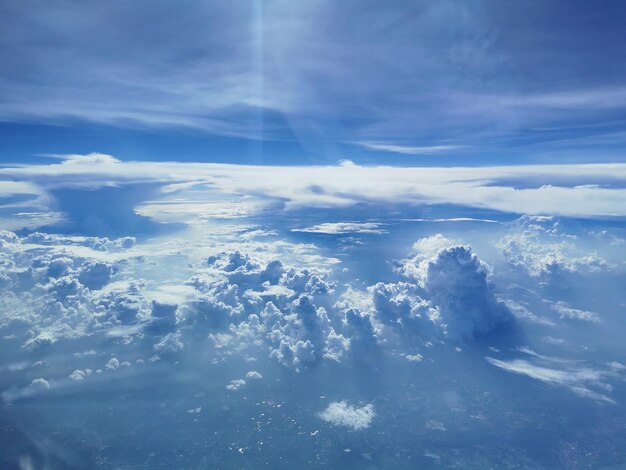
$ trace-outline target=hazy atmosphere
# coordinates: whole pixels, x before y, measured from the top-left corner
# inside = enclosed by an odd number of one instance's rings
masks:
[[[0,469],[182,469],[327,468],[350,469],[626,469],[626,87],[626,4],[618,1],[268,1],[28,1],[0,1]]]

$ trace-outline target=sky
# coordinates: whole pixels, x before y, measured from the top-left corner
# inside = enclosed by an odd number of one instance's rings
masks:
[[[260,164],[329,164],[346,157],[359,162],[401,165],[468,165],[573,162],[621,162],[626,99],[623,35],[624,9],[620,1],[606,1],[600,6],[583,1],[559,2],[468,1],[414,2],[260,2],[132,2],[109,2],[101,5],[73,2],[3,2],[0,74],[2,162],[30,161],[45,153],[110,153],[122,159],[208,161]]]
[[[42,1],[0,2],[0,443],[0,468],[88,468],[498,468],[533,469],[622,468],[626,463],[626,290],[626,159],[624,155],[626,108],[625,4],[618,1],[324,1]]]

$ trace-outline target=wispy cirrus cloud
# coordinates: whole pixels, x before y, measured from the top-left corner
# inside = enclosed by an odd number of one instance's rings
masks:
[[[333,223],[323,223],[307,227],[299,228],[295,228],[290,231],[295,232],[316,233],[336,235],[351,234],[383,234],[388,232],[383,228],[385,224],[373,222],[335,222]]]
[[[541,14],[545,24],[530,23],[529,4],[502,9],[496,1],[487,9],[481,1],[460,6],[449,1],[403,6],[349,0],[340,4],[275,0],[255,9],[252,4],[188,2],[185,9],[174,11],[166,3],[112,1],[98,8],[66,2],[36,2],[36,18],[20,3],[3,4],[0,13],[5,20],[0,46],[0,117],[3,121],[36,123],[93,122],[125,127],[182,128],[239,138],[298,140],[303,147],[359,141],[364,149],[408,155],[442,155],[461,150],[453,141],[472,147],[484,145],[485,136],[510,136],[517,141],[527,138],[526,128],[556,126],[566,129],[583,124],[603,124],[626,113],[626,89],[597,79],[597,75],[614,77],[617,84],[626,74],[618,45],[621,31],[606,31],[606,37],[569,31],[561,14],[549,6],[532,5],[533,13]],[[112,33],[103,38],[92,33],[102,25],[112,25]],[[504,140],[488,142],[490,147],[508,146]],[[589,51],[589,43],[602,50],[602,57]],[[518,34],[521,27],[538,34]],[[607,132],[587,128],[586,134]],[[146,24],[163,24],[164,28],[151,28]],[[535,43],[537,36],[543,38],[540,49]],[[593,14],[611,15],[611,9]],[[577,76],[577,86],[572,85],[571,76]],[[546,54],[552,67],[546,68]]]
[[[615,404],[615,402],[609,395],[611,387],[607,380],[622,377],[624,366],[618,363],[610,363],[601,367],[588,365],[582,362],[540,355],[531,350],[523,348],[519,351],[524,353],[527,357],[508,360],[503,360],[490,357],[486,357],[487,362],[505,371],[524,376],[555,386],[567,388],[577,395],[599,401]]]
[[[456,145],[443,145],[421,146],[409,146],[390,143],[376,142],[357,142],[357,145],[371,150],[409,155],[425,155],[448,154],[465,148],[464,146]]]

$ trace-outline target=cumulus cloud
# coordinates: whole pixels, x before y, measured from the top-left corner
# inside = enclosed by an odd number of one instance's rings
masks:
[[[435,332],[435,328],[438,317],[438,312],[430,303],[419,295],[422,291],[418,285],[404,282],[396,283],[378,283],[369,288],[377,318],[382,323],[391,327],[397,326],[427,337]]]
[[[347,401],[331,402],[326,409],[319,413],[319,417],[323,420],[333,425],[347,427],[356,430],[360,430],[368,428],[376,415],[372,404],[368,404],[361,407],[349,405]]]
[[[533,277],[549,281],[560,275],[576,273],[600,272],[608,267],[609,263],[596,253],[583,253],[575,242],[578,236],[576,233],[570,233],[564,229],[560,220],[554,217],[544,216],[526,216],[521,217],[511,225],[510,232],[499,240],[498,247],[510,265],[523,270]]]
[[[238,390],[242,387],[246,385],[246,381],[242,379],[235,379],[230,382],[226,387],[226,389],[232,391],[236,391]]]
[[[182,336],[179,331],[176,333],[169,333],[164,336],[161,340],[154,344],[153,349],[158,354],[170,354],[175,353],[180,351],[184,348],[184,344],[181,340]]]
[[[455,246],[439,251],[432,261],[429,261],[423,284],[424,290],[430,295],[431,301],[439,310],[448,335],[455,337],[467,338],[488,333],[495,328],[512,320],[512,315],[506,306],[496,299],[492,287],[487,278],[487,269],[469,247],[461,246]]]
[[[32,391],[46,390],[50,389],[50,384],[46,379],[42,378],[33,379],[29,387]]]
[[[441,235],[437,235],[419,240],[414,245],[415,253],[397,266],[398,272],[414,281],[389,284],[380,283],[370,288],[377,316],[386,325],[399,324],[426,335],[433,335],[438,328],[445,336],[458,340],[469,339],[487,334],[500,326],[511,323],[514,317],[506,305],[496,298],[493,287],[488,277],[489,269],[468,246],[450,245],[451,241]]]
[[[72,372],[69,376],[70,379],[74,381],[82,381],[87,377],[92,374],[92,370],[90,369],[80,370],[82,369],[76,369],[76,370]]]
[[[420,362],[423,360],[423,356],[422,355],[418,353],[419,354],[407,354],[403,356],[409,361],[412,362]]]
[[[109,370],[115,370],[119,368],[120,367],[120,363],[118,359],[114,357],[113,357],[106,363],[105,368]]]
[[[89,261],[82,266],[78,275],[78,279],[82,284],[90,289],[96,290],[101,288],[108,284],[114,272],[114,268],[111,264],[101,261]]]

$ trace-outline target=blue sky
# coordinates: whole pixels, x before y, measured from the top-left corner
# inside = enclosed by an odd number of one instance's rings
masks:
[[[623,131],[626,103],[626,59],[623,44],[624,6],[619,2],[544,2],[540,1],[398,2],[200,2],[189,1],[174,5],[168,2],[111,2],[97,6],[67,2],[6,3],[2,7],[3,33],[0,42],[0,78],[2,162],[25,162],[42,153],[110,153],[122,159],[209,161],[263,164],[328,164],[345,157],[361,163],[387,163],[397,165],[466,165],[622,161]]]

